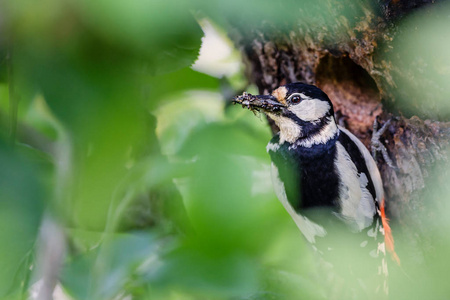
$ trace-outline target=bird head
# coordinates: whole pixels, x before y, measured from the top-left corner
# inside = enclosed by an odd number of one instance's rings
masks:
[[[312,140],[313,143],[323,143],[334,136],[337,131],[332,103],[326,94],[318,88],[312,85],[297,82],[281,86],[274,90],[271,95],[253,95],[245,93],[243,95],[235,97],[234,102],[250,109],[263,112],[276,123],[280,130],[280,142],[298,143],[302,144],[302,141],[309,145]]]

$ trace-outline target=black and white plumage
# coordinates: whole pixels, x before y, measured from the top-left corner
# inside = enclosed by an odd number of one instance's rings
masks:
[[[371,255],[376,256],[381,252],[385,254],[386,247],[393,252],[393,242],[384,212],[384,194],[380,174],[374,161],[368,150],[352,133],[336,124],[332,103],[326,94],[317,87],[301,83],[291,83],[274,90],[271,95],[255,96],[245,93],[241,96],[236,97],[234,101],[252,110],[262,111],[277,124],[280,130],[267,146],[267,150],[272,160],[272,174],[276,194],[307,240],[316,245],[338,224],[345,224],[353,233],[362,235],[361,247],[365,247],[371,238],[373,247]],[[315,211],[325,208],[327,212],[325,222],[322,214],[318,219]],[[379,234],[383,236],[386,232],[386,241],[374,238]],[[386,272],[384,259],[380,272]],[[321,251],[325,252],[332,247],[324,246]]]

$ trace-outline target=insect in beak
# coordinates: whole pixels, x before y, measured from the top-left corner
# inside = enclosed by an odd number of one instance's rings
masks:
[[[244,92],[242,95],[234,97],[232,101],[235,105],[237,103],[242,105],[242,107],[254,111],[259,111],[261,110],[265,112],[271,112],[273,113],[280,112],[284,107],[274,96],[270,95],[254,95]]]

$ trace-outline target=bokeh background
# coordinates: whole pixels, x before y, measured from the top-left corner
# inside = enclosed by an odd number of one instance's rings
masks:
[[[281,26],[293,20],[311,25],[317,33],[342,15],[358,19],[360,13],[351,6],[329,8],[325,0],[314,6],[307,1],[287,1],[303,8],[299,14],[271,1],[179,1],[140,0],[126,1],[46,0],[38,1],[16,0],[0,1],[0,298],[5,299],[83,299],[325,299],[324,277],[316,271],[314,254],[274,195],[270,178],[270,159],[264,149],[272,134],[265,118],[231,105],[230,99],[243,91],[257,93],[256,87],[250,84],[241,53],[230,39],[230,19],[244,27],[267,17]],[[447,4],[435,12],[416,13],[397,24],[399,33],[395,51],[389,53],[398,70],[407,70],[410,79],[400,80],[396,90],[399,107],[406,107],[409,114],[449,115],[449,18],[450,8]],[[432,244],[420,246],[426,250],[423,256],[412,258],[394,271],[390,284],[394,299],[448,299],[450,295],[449,276],[450,230],[448,181],[429,181],[422,197],[433,217]],[[445,165],[437,169],[440,179],[447,169]],[[429,215],[424,213],[420,224],[428,224]],[[407,252],[399,236],[399,251]],[[410,98],[423,100],[409,105]],[[435,198],[445,199],[436,205]]]

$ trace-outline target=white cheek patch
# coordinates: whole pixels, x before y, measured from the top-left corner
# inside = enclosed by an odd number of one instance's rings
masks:
[[[301,127],[292,120],[289,118],[270,113],[267,113],[268,116],[275,121],[276,125],[280,128],[280,139],[279,144],[283,144],[286,141],[290,143],[294,143],[297,139],[301,137],[302,134]]]
[[[290,106],[288,109],[296,115],[299,119],[306,121],[310,121],[317,120],[325,116],[329,111],[331,107],[328,102],[315,99],[307,100],[302,100],[299,104]]]

